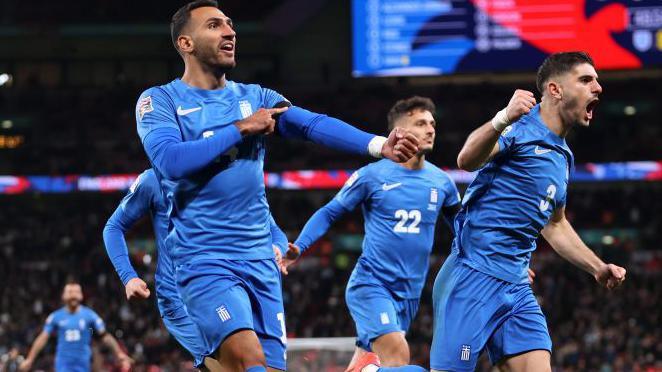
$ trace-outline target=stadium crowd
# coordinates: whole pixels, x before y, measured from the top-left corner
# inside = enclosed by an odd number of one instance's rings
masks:
[[[554,364],[559,371],[647,371],[662,368],[662,334],[659,325],[662,321],[657,302],[662,296],[662,256],[658,244],[662,223],[658,211],[662,209],[662,187],[656,183],[632,183],[613,185],[575,185],[570,193],[568,215],[584,237],[595,235],[590,245],[604,256],[628,269],[628,280],[623,288],[613,292],[602,289],[591,278],[562,260],[543,242],[533,257],[532,267],[537,273],[534,290],[546,314],[555,349]],[[137,362],[135,371],[178,371],[192,368],[189,357],[168,334],[160,321],[154,300],[126,302],[122,286],[105,254],[101,239],[102,226],[120,198],[120,194],[79,193],[66,195],[38,195],[2,196],[3,212],[0,216],[0,279],[4,284],[0,290],[0,355],[9,355],[13,346],[24,356],[31,340],[41,329],[47,314],[58,308],[63,284],[70,278],[81,280],[86,298],[84,302],[100,314],[111,331]],[[338,248],[338,237],[362,233],[361,214],[354,213],[341,220],[290,272],[283,284],[289,337],[329,337],[352,336],[354,331],[344,300],[345,285],[359,251]],[[427,367],[432,328],[431,293],[434,276],[449,250],[450,232],[440,223],[420,311],[408,336],[412,346],[412,362]],[[332,196],[332,192],[273,191],[268,194],[275,216],[291,239],[295,238],[299,228],[321,203]],[[144,220],[128,237],[135,266],[152,288],[155,261],[151,250],[151,225]],[[36,368],[51,369],[53,345],[37,361]],[[110,353],[101,349],[94,361],[111,367],[113,362]],[[489,370],[489,361],[483,360],[478,370]]]

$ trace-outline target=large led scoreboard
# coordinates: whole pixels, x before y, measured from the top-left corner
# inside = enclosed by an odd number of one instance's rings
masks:
[[[586,50],[594,59],[598,69],[629,69],[647,66],[662,66],[662,0],[632,0],[626,1],[604,0],[352,0],[353,76],[399,76],[448,74],[460,72],[509,71],[529,71],[535,69],[548,54],[560,51]]]

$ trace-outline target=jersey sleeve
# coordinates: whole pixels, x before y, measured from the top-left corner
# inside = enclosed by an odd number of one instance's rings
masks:
[[[180,128],[176,119],[176,109],[170,97],[160,88],[154,87],[147,90],[141,94],[136,105],[135,114],[138,134],[142,142],[145,142],[145,137],[155,129],[164,128],[170,128],[175,129],[180,133]]]
[[[97,334],[102,334],[106,332],[105,324],[101,317],[95,312],[93,310],[89,309],[89,321],[91,324],[91,326]]]
[[[462,203],[461,202],[461,197],[456,185],[452,178],[446,174],[442,175],[446,179],[443,186],[444,195],[444,199],[442,205],[444,207],[448,207]]]
[[[273,108],[280,103],[285,102],[291,104],[289,100],[279,93],[271,89],[267,88],[260,87],[261,91],[262,103],[263,107],[268,108]]]
[[[503,156],[506,154],[511,153],[523,135],[523,128],[524,124],[520,122],[517,122],[503,130],[498,139],[499,149],[498,156]]]
[[[44,329],[44,331],[50,334],[54,333],[57,329],[56,313],[51,313],[47,318],[45,322]]]
[[[359,204],[368,198],[370,194],[370,171],[366,166],[353,173],[342,188],[335,197],[334,199],[342,205],[347,211],[352,210]]]
[[[129,257],[128,247],[124,235],[134,224],[148,212],[152,204],[153,197],[155,192],[161,192],[158,188],[158,182],[153,172],[147,171],[141,174],[134,182],[116,210],[107,222],[103,232],[103,238],[107,253],[110,260],[124,285],[130,280],[138,276],[131,264]]]
[[[276,223],[273,217],[274,216],[270,216],[270,228],[272,239],[272,244],[279,248],[282,254],[285,254],[288,248],[288,240],[285,234]]]

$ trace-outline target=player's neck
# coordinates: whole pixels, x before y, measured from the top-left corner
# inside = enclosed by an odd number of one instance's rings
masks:
[[[568,134],[572,126],[565,124],[559,111],[559,107],[548,100],[543,98],[543,99],[540,105],[540,116],[543,122],[543,124],[547,126],[550,131],[562,138],[565,138]]]
[[[70,313],[75,313],[79,310],[80,306],[80,304],[73,307],[66,305],[67,311]]]
[[[418,170],[423,168],[424,167],[425,159],[425,155],[423,154],[417,154],[411,158],[406,162],[401,164],[406,168],[412,170]]]
[[[221,89],[225,87],[226,83],[225,70],[209,68],[199,63],[186,63],[185,71],[181,79],[185,83],[190,86],[201,89],[210,90]]]

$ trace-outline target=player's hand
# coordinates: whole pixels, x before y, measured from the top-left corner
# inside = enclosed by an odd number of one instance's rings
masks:
[[[121,372],[126,372],[130,371],[132,364],[133,366],[134,360],[124,353],[121,353],[116,356],[118,360]]]
[[[142,279],[138,278],[133,278],[126,284],[125,289],[126,297],[128,301],[134,298],[140,298],[145,299],[149,298],[150,294],[150,290],[148,288],[146,283]]]
[[[391,132],[387,140],[382,147],[381,153],[384,158],[387,158],[396,162],[405,162],[407,161],[418,153],[418,140],[414,135],[404,128],[396,127]]]
[[[29,359],[25,359],[19,366],[19,371],[28,371],[31,369],[33,364],[33,360]]]
[[[282,263],[282,253],[280,249],[277,245],[273,244],[272,243],[272,248],[274,252],[274,258],[279,268],[281,267]]]
[[[286,111],[289,107],[282,107],[280,108],[273,108],[269,109],[261,108],[256,112],[246,118],[235,123],[242,136],[258,134],[268,135],[274,132],[276,122],[273,116],[280,114]]]
[[[288,243],[288,249],[285,256],[282,260],[280,266],[281,271],[284,275],[288,275],[288,271],[287,268],[292,264],[299,258],[301,250],[296,245],[292,243]]]
[[[536,275],[535,272],[531,269],[529,267],[528,272],[528,276],[529,284],[533,284]]]
[[[613,264],[604,264],[598,271],[595,275],[596,281],[610,290],[620,286],[625,279],[626,275],[626,271],[624,268],[617,266]]]
[[[514,93],[509,102],[506,108],[506,113],[509,124],[516,121],[524,115],[529,113],[532,108],[536,105],[536,99],[533,92],[517,89]]]

